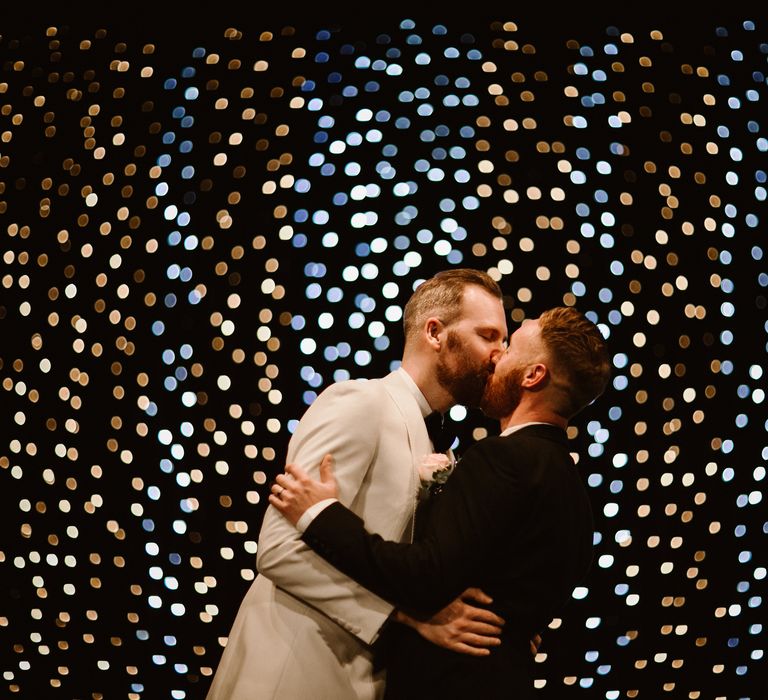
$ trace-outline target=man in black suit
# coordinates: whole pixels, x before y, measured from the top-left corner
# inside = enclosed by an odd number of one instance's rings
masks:
[[[566,430],[569,420],[604,391],[610,376],[610,359],[602,335],[594,324],[572,307],[557,307],[524,324],[513,334],[487,385],[481,408],[488,415],[500,419],[501,434],[475,443],[468,450],[421,523],[419,540],[411,544],[390,542],[366,532],[361,519],[336,501],[330,454],[323,461],[320,481],[311,480],[298,465],[287,465],[285,474],[278,476],[268,500],[302,531],[305,542],[333,565],[375,593],[399,606],[394,619],[407,623],[392,646],[387,663],[386,698],[534,698],[529,640],[534,639],[565,606],[575,586],[582,582],[592,561],[593,522],[589,499],[569,451]],[[425,619],[445,606],[470,584],[480,587],[493,598],[492,610],[506,621],[500,644],[483,656],[460,654],[430,643],[413,630],[424,632]]]

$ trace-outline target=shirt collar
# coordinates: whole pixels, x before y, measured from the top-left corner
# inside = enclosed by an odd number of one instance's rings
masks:
[[[515,425],[508,428],[501,432],[499,436],[506,436],[519,430],[525,427],[532,425],[553,425],[555,424],[544,422],[534,421],[524,423]]]
[[[400,373],[409,391],[417,402],[421,411],[422,416],[425,417],[430,414],[432,410],[426,398],[421,391],[418,386],[408,372],[401,367],[396,370],[399,374]]]

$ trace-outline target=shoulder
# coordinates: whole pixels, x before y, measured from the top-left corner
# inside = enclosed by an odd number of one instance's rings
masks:
[[[531,424],[509,434],[491,437],[479,442],[486,443],[489,448],[511,451],[517,451],[530,449],[545,450],[568,450],[568,441],[566,432],[560,428],[547,424]]]
[[[468,460],[472,463],[482,463],[494,470],[508,471],[512,469],[519,475],[521,470],[538,470],[542,464],[572,464],[565,435],[560,435],[557,429],[533,429],[540,426],[534,426],[503,436],[492,436],[474,443],[465,453],[462,460]]]
[[[525,451],[530,448],[530,440],[518,435],[503,436],[499,435],[487,437],[471,445],[465,453],[465,457],[472,455],[476,458],[491,459],[495,456],[504,456],[505,458],[512,454]]]
[[[332,406],[339,410],[360,412],[361,419],[371,412],[377,412],[382,407],[382,399],[386,396],[386,392],[380,379],[352,379],[340,381],[330,385],[321,392],[314,401],[310,408]]]
[[[339,381],[329,385],[318,395],[318,399],[322,397],[325,399],[331,398],[335,399],[341,397],[359,397],[362,399],[369,397],[375,397],[385,391],[380,377],[371,379],[351,379]]]

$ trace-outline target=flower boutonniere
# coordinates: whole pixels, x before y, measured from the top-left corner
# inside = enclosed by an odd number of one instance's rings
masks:
[[[418,468],[420,483],[419,497],[424,498],[439,493],[451,474],[455,467],[455,461],[444,453],[433,453],[424,457]]]

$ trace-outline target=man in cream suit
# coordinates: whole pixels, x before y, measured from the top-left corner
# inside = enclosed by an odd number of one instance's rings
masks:
[[[340,501],[365,521],[369,530],[391,540],[412,541],[419,484],[418,465],[433,450],[423,418],[435,411],[443,413],[456,403],[477,407],[506,339],[507,329],[501,294],[497,284],[485,273],[467,268],[442,272],[418,286],[404,310],[405,345],[400,368],[381,379],[340,381],[324,390],[304,414],[289,444],[286,462],[318,466],[326,453],[333,453],[339,466],[336,475]],[[308,548],[292,525],[271,506],[266,511],[258,543],[257,566],[259,573],[241,604],[206,700],[376,700],[383,695],[384,673],[374,663],[374,645],[393,612],[393,606],[345,576]],[[463,606],[469,629],[486,630],[499,619],[484,609]]]

